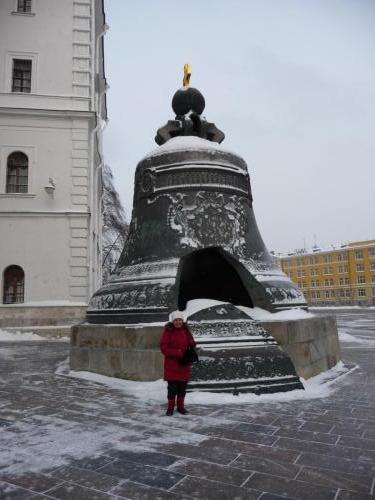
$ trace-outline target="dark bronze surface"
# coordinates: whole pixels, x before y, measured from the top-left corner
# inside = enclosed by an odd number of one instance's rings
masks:
[[[193,111],[170,122],[158,132],[156,142],[163,145],[140,161],[136,170],[133,209],[128,239],[111,280],[94,294],[89,304],[88,321],[95,323],[129,323],[166,321],[171,310],[185,307],[187,301],[196,298],[214,299],[251,307],[258,306],[273,311],[298,306],[307,307],[302,293],[281,270],[266,248],[259,232],[253,210],[249,173],[245,161],[239,156],[223,149],[217,143],[224,139],[224,134],[197,114],[200,97],[190,88],[198,103],[191,97]],[[188,95],[186,89],[176,92],[177,100]],[[279,223],[275,215],[275,225]]]

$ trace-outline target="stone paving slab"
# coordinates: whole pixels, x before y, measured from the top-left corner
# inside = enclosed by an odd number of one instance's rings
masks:
[[[355,338],[373,335],[374,342],[366,345],[354,342],[342,344],[344,362],[357,364],[358,368],[336,383],[338,389],[327,398],[276,402],[258,400],[258,404],[208,405],[192,405],[190,416],[175,415],[170,418],[164,416],[165,406],[127,396],[121,392],[95,383],[57,375],[56,368],[68,355],[68,343],[50,341],[7,343],[0,343],[0,499],[100,499],[173,500],[195,498],[201,499],[314,500],[364,500],[374,498],[375,475],[375,311],[338,314],[338,325]]]

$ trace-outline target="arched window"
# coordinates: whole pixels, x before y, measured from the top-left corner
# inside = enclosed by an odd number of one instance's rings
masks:
[[[16,265],[11,265],[5,269],[4,274],[3,304],[24,303],[24,272],[22,268]]]
[[[24,153],[17,151],[19,152],[14,152],[9,155],[7,161],[7,167],[6,190],[7,193],[28,193],[28,157]]]

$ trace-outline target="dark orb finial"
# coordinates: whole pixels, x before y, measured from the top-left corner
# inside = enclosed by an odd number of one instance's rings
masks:
[[[188,114],[189,112],[193,112],[199,115],[201,115],[205,107],[205,100],[203,96],[199,90],[195,88],[191,87],[184,87],[184,88],[177,90],[173,97],[172,102],[172,106],[173,110],[177,116],[182,116]]]
[[[191,112],[195,113],[199,115],[202,113],[205,107],[205,100],[203,96],[199,90],[195,88],[190,86],[190,82],[192,71],[191,64],[184,64],[184,71],[183,86],[181,89],[177,90],[173,97],[172,102],[172,106],[173,110],[177,116],[183,116]]]
[[[218,129],[214,124],[206,121],[201,115],[205,107],[205,99],[201,92],[197,89],[190,86],[190,82],[192,70],[190,64],[185,64],[184,69],[183,87],[176,91],[172,100],[172,108],[176,115],[175,120],[171,120],[165,125],[158,129],[155,139],[156,144],[161,145],[173,137],[180,136],[195,136],[215,142],[221,143],[225,137],[223,132]]]

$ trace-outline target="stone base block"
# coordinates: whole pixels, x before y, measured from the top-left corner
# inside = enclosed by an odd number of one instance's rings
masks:
[[[262,326],[274,337],[290,357],[299,376],[307,379],[331,368],[337,364],[341,359],[336,320],[335,316],[327,315],[295,320],[281,321],[272,321],[262,322]]]
[[[159,343],[163,328],[153,326],[133,327],[122,325],[107,325],[81,324],[71,328],[71,348],[70,361],[72,370],[90,371],[110,376],[140,381],[150,381],[162,378],[163,374],[163,357],[159,350]],[[336,320],[334,316],[318,316],[304,319],[284,321],[269,321],[260,323],[270,333],[290,358],[298,375],[306,379],[332,368],[341,358],[337,331]]]
[[[82,324],[72,327],[71,340],[70,364],[72,370],[89,371],[105,375],[137,381],[150,381],[162,378],[163,374],[163,356],[158,348],[163,327],[150,327],[134,328],[121,325],[100,325]]]

